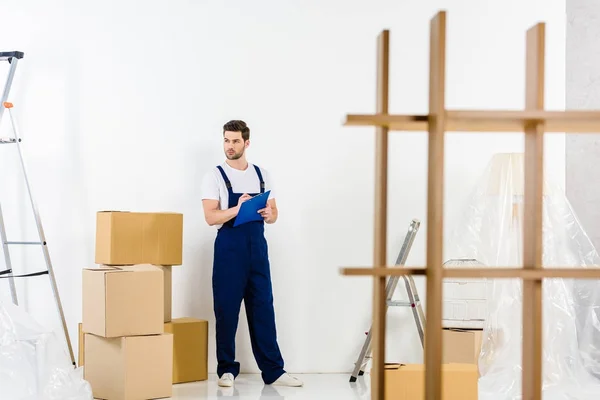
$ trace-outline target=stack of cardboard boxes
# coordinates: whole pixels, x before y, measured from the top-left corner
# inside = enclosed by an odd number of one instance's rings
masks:
[[[478,400],[478,388],[479,372],[475,353],[479,354],[477,348],[476,338],[467,335],[451,336],[454,332],[444,330],[443,341],[444,352],[442,356],[442,400]],[[385,386],[384,390],[386,399],[405,400],[423,399],[425,395],[425,369],[424,364],[414,364],[386,363],[384,372],[385,380]],[[452,348],[451,345],[459,345],[459,348]]]
[[[384,373],[385,379],[384,398],[398,400],[420,400],[425,398],[425,371],[424,364],[386,364]],[[442,366],[442,400],[478,400],[478,377],[477,366],[472,364],[458,363],[444,363]]]
[[[478,381],[480,376],[478,363],[482,344],[482,329],[444,328],[442,334],[443,345],[442,364],[442,383],[443,400],[478,400]],[[425,369],[423,364],[410,364],[390,363],[385,365],[385,398],[392,398],[396,400],[411,400],[424,398]]]
[[[84,367],[84,378],[90,383],[95,399],[150,399],[171,397],[173,384],[207,379],[208,321],[191,318],[171,319],[172,291],[172,266],[182,265],[183,214],[170,213],[98,212],[97,217],[95,262],[99,267],[83,269],[83,317],[80,326],[79,364]]]
[[[478,382],[480,375],[479,365],[482,346],[483,330],[475,328],[469,329],[458,327],[444,327],[442,334],[443,347],[442,360],[442,383],[443,400],[478,400]],[[391,364],[385,364],[385,397],[398,400],[424,399],[424,388],[425,369],[423,364]],[[502,341],[501,331],[494,334],[495,346],[499,345]],[[493,354],[486,354],[482,359],[483,366],[491,362]]]

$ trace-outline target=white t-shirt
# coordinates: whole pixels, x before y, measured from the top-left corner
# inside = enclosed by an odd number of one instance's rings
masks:
[[[260,193],[260,181],[253,164],[249,163],[245,171],[232,168],[225,161],[221,165],[231,184],[233,193]],[[208,199],[219,200],[219,209],[224,210],[228,208],[228,190],[222,175],[218,168],[215,167],[205,174],[202,184],[202,199]],[[265,192],[271,190],[269,196],[269,200],[275,198],[272,180],[268,171],[260,167],[263,180],[265,184]],[[217,229],[222,225],[217,225]]]

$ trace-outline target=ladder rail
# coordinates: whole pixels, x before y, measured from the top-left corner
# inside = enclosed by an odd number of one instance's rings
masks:
[[[8,276],[11,295],[12,300],[15,305],[18,305],[18,297],[12,271],[12,261],[10,256],[4,220],[1,205],[0,206],[0,240],[2,240],[2,245],[5,264],[7,270],[9,271]],[[17,68],[19,58],[15,57],[6,58],[10,64],[9,71],[6,79],[5,84],[0,101],[0,125],[1,123],[5,108],[3,104],[7,101]]]
[[[2,245],[4,258],[6,269],[8,271],[7,276],[8,281],[9,279],[9,284],[11,295],[12,300],[15,305],[18,305],[18,298],[15,284],[12,271],[12,262],[10,256],[5,226],[1,203],[0,205],[0,240],[2,241]]]
[[[15,57],[11,57],[13,58],[8,58],[10,65],[9,71],[6,80],[2,96],[0,99],[0,124],[1,124],[5,108],[4,104],[8,99],[14,78],[19,59]]]
[[[59,293],[42,223],[37,205],[34,199],[24,158],[20,143],[21,139],[18,127],[12,111],[13,106],[8,100],[19,60],[25,55],[21,52],[16,51],[12,52],[0,52],[0,61],[8,61],[10,65],[9,71],[0,101],[0,125],[7,108],[14,137],[6,140],[0,138],[0,144],[14,144],[17,146],[21,168],[25,181],[29,198],[33,212],[40,242],[13,241],[8,241],[6,233],[5,223],[1,206],[0,207],[0,238],[2,242],[5,263],[7,270],[1,275],[8,275],[1,277],[9,279],[12,298],[15,305],[18,305],[18,299],[13,277],[30,277],[48,274],[55,302],[59,315],[72,364],[76,366],[74,354]],[[46,265],[46,271],[33,273],[22,275],[14,275],[9,246],[12,245],[31,245],[33,244],[40,245],[42,249],[43,254]]]
[[[411,248],[413,244],[418,230],[420,226],[420,221],[413,219],[410,224],[404,241],[398,255],[396,262],[396,266],[404,266],[406,262]],[[393,283],[387,286],[387,301],[391,300],[396,289],[399,277],[390,277],[388,281]]]
[[[21,147],[21,140],[16,122],[12,112],[12,108],[8,107],[8,112],[14,134],[15,141],[18,151],[20,161],[29,197],[35,220],[40,242],[38,244],[42,246],[42,251],[44,256],[53,294],[59,314],[66,339],[67,344],[72,363],[75,365],[75,358],[69,335],[63,308],[60,298],[53,267],[49,253],[44,230],[42,225],[38,207],[34,199]],[[20,242],[23,244],[31,244],[31,242]]]
[[[405,283],[410,302],[413,315],[421,341],[422,347],[424,347],[425,323],[425,318],[420,299],[418,296],[416,286],[414,280],[412,276],[403,276]]]
[[[409,294],[409,298],[410,302],[390,302],[396,290],[399,278],[398,276],[393,276],[388,279],[386,287],[386,304],[384,308],[386,313],[390,303],[397,305],[411,306],[421,340],[422,346],[424,342],[424,334],[422,324],[418,320],[422,312],[420,304],[420,300],[417,295],[413,294],[413,287],[416,294],[416,287],[407,285],[407,290]],[[399,266],[404,266],[406,262],[411,249],[420,226],[420,221],[417,219],[413,219],[410,224],[395,264]],[[358,376],[363,375],[365,366],[368,358],[370,358],[372,342],[372,326],[367,333],[367,337],[364,342],[350,378],[350,382],[355,382]],[[415,308],[421,309],[420,315]]]

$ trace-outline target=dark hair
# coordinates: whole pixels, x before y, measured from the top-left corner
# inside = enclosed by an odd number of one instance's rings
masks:
[[[241,132],[244,141],[249,140],[250,133],[250,129],[249,128],[245,122],[241,120],[232,120],[228,122],[223,126],[223,133],[226,131],[237,132]]]

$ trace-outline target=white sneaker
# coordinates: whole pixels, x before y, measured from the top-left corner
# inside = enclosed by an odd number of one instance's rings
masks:
[[[224,373],[218,381],[218,385],[222,387],[232,387],[235,379],[233,374],[231,373]]]
[[[303,382],[296,378],[291,376],[287,373],[285,373],[277,379],[272,385],[279,386],[283,386],[298,387],[303,386]]]

